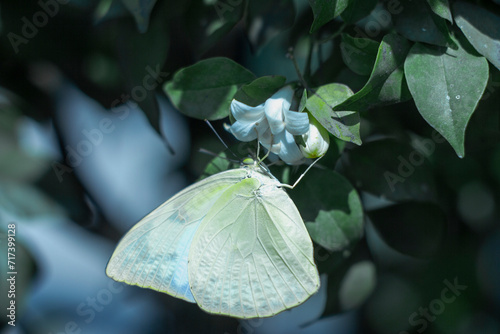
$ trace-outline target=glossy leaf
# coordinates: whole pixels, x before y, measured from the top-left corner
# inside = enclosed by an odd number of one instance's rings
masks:
[[[454,4],[453,9],[456,23],[468,40],[480,54],[487,58],[496,68],[500,69],[500,17],[485,9],[465,2],[458,2]]]
[[[402,253],[414,256],[427,258],[435,254],[439,249],[443,241],[447,226],[446,215],[436,204],[417,202],[410,202],[397,204],[368,212],[370,219],[378,233],[387,244]]]
[[[122,0],[123,3],[131,13],[134,17],[139,31],[142,33],[146,32],[148,28],[151,12],[153,8],[156,3],[156,0]]]
[[[453,20],[450,8],[449,1],[447,0],[427,0],[428,3],[432,11],[436,14],[444,19],[448,20],[449,22],[453,23]]]
[[[348,0],[309,0],[309,3],[313,11],[314,16],[314,20],[309,33],[314,33],[325,24],[332,20],[339,15],[346,9],[348,4]]]
[[[365,38],[356,38],[346,34],[341,34],[342,41],[340,46],[342,53],[342,59],[349,69],[360,75],[370,75],[378,53],[379,43],[373,40]]]
[[[379,47],[375,63],[369,79],[362,89],[342,103],[333,109],[338,111],[347,110],[363,111],[377,105],[392,104],[407,100],[411,97],[405,82],[404,77],[403,64],[410,46],[406,39],[396,34],[387,34],[383,39]]]
[[[436,15],[431,9],[428,4],[422,1],[401,0],[401,5],[402,11],[398,14],[393,16],[393,18],[396,30],[402,35],[412,41],[429,43],[434,45],[443,46],[453,45],[445,20],[441,17]]]
[[[187,116],[199,119],[207,119],[211,120],[220,119],[228,116],[230,110],[229,106],[232,99],[239,87],[254,80],[255,76],[249,71],[240,65],[227,58],[218,57],[204,60],[176,72],[172,80],[167,83],[164,87],[166,93],[177,109]]]
[[[251,0],[248,4],[248,12],[246,20],[246,32],[253,49],[256,50],[265,44],[281,32],[289,28],[293,25],[295,17],[295,6],[292,0],[269,1],[267,0]]]
[[[331,251],[337,251],[346,249],[351,247],[363,236],[363,211],[359,197],[356,191],[349,182],[342,176],[334,171],[321,169],[312,169],[307,174],[307,182],[300,182],[293,190],[289,192],[306,222],[307,228],[312,239],[321,246]]]
[[[464,141],[465,131],[468,123],[485,89],[488,79],[488,65],[485,58],[474,55],[461,46],[456,50],[434,48],[418,43],[412,47],[405,64],[405,72],[409,88],[420,113],[426,121],[448,140],[460,158],[465,155]]]
[[[353,111],[342,111],[336,112],[331,110],[337,105],[345,100],[352,95],[352,91],[347,86],[340,84],[332,83],[318,88],[312,92],[307,93],[308,96],[306,104],[307,110],[332,134],[338,138],[347,141],[360,145],[361,141],[359,133],[359,128],[360,118],[358,113]]]
[[[436,199],[436,189],[430,165],[426,157],[433,153],[438,143],[429,138],[420,140],[418,147],[413,147],[407,143],[392,139],[385,139],[368,142],[359,147],[344,151],[340,161],[339,170],[344,175],[359,189],[380,197],[395,201],[415,200],[426,201],[432,201]]]
[[[346,23],[354,23],[369,15],[373,9],[374,9],[378,2],[377,0],[350,0],[345,10],[342,12],[341,17]]]
[[[275,93],[279,89],[285,85],[286,78],[282,76],[265,76],[256,79],[250,83],[242,86],[240,88],[234,96],[234,99],[250,106],[256,106],[264,102]]]

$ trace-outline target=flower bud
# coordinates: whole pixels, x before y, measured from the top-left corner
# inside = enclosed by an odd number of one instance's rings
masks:
[[[326,154],[327,150],[328,150],[330,141],[328,131],[311,115],[309,115],[309,131],[301,136],[302,137],[304,144],[300,144],[300,148],[304,157],[309,158],[316,158],[321,157]]]

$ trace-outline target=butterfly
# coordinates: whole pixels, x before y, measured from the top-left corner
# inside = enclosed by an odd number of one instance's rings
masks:
[[[301,304],[317,291],[320,285],[318,272],[313,257],[313,244],[298,210],[282,185],[263,164],[247,159],[241,167],[221,172],[197,182],[181,191],[154,210],[140,221],[122,238],[107,265],[106,274],[114,280],[155,290],[198,304],[200,308],[210,313],[242,318],[268,317]]]

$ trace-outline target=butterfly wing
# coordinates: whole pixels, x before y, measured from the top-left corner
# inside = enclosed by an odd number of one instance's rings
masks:
[[[145,217],[138,223],[122,238],[107,265],[106,274],[115,280],[160,291],[188,301],[195,302],[189,287],[187,270],[188,254],[192,239],[199,225],[209,210],[224,191],[241,180],[248,173],[243,169],[234,169],[211,176],[190,186],[168,200]]]
[[[275,185],[267,186],[255,178],[247,178],[227,189],[212,207],[195,234],[189,254],[188,273],[192,292],[196,301],[201,308],[211,313],[222,314],[244,318],[263,317],[270,316],[302,303],[319,289],[319,276],[313,260],[313,245],[302,219],[296,207],[284,190]],[[269,177],[269,182],[278,183]]]

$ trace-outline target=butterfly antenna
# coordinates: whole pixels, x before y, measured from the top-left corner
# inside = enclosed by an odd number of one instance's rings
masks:
[[[211,156],[223,159],[228,161],[232,163],[240,163],[240,161],[239,160],[235,160],[224,157],[218,154],[203,148],[200,148],[199,151],[201,153],[207,154]]]
[[[311,163],[305,171],[300,176],[295,182],[293,185],[283,184],[280,185],[283,187],[287,187],[285,188],[293,189],[301,180],[310,169],[323,157],[319,157]]]
[[[220,136],[213,126],[211,124],[209,121],[209,120],[206,119],[204,120],[210,128],[215,134],[217,137],[225,147],[234,157],[240,161],[240,160],[236,154],[232,151]]]

